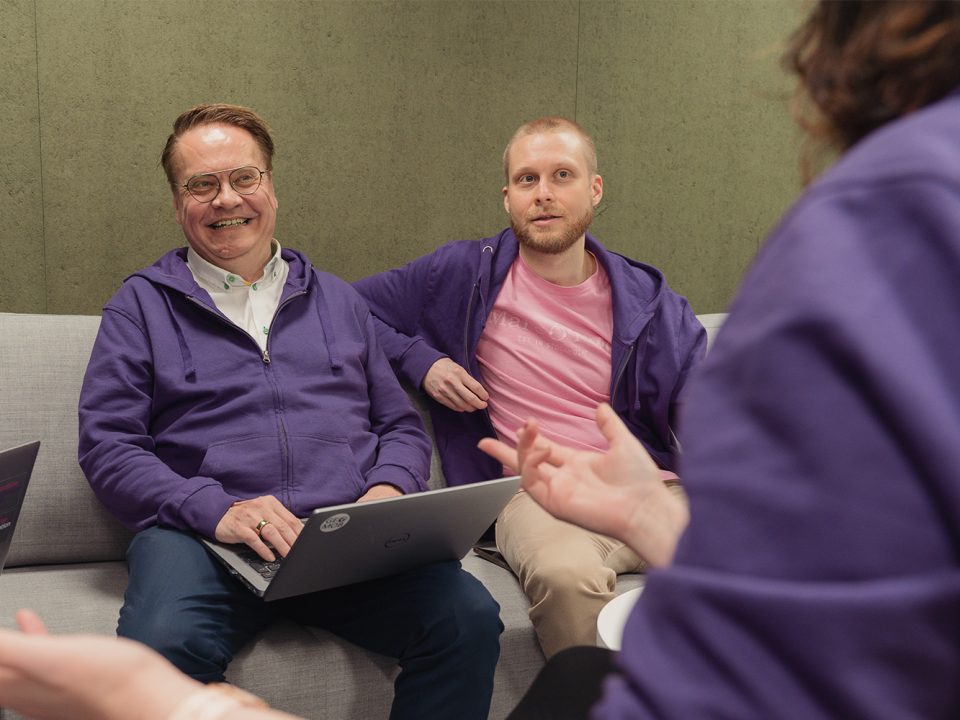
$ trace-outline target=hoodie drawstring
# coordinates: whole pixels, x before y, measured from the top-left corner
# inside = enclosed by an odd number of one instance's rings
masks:
[[[319,278],[314,277],[317,284],[315,296],[315,302],[326,342],[329,358],[330,370],[339,371],[343,369],[343,363],[337,348],[336,339],[323,291],[319,282]]]
[[[174,311],[168,292],[161,292],[168,309],[179,345],[184,372],[184,376],[185,380],[192,382],[196,380],[196,370],[192,356],[179,323],[178,314]]]

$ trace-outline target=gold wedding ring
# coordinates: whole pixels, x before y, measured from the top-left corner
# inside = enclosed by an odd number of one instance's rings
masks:
[[[265,526],[272,524],[268,520],[262,519],[256,526],[255,530],[258,536],[262,538],[262,532]]]

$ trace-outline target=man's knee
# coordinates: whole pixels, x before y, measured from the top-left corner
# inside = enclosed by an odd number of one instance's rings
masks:
[[[117,632],[118,636],[138,641],[154,650],[187,675],[202,682],[215,682],[223,680],[225,670],[231,659],[230,653],[219,636],[209,632],[203,632],[202,623],[190,621],[192,614],[180,611],[176,606],[157,605],[148,612],[136,612],[126,605],[121,609]]]
[[[500,634],[503,630],[500,614],[500,607],[483,585],[467,572],[457,568],[456,572],[449,572],[439,591],[435,595],[431,608],[424,613],[434,640],[465,654],[498,652]]]
[[[616,585],[616,573],[599,562],[580,562],[556,555],[549,555],[542,558],[531,566],[525,574],[525,587],[529,592],[536,591],[538,595],[549,594],[565,596],[613,592]]]
[[[258,601],[223,571],[193,536],[170,529],[154,527],[139,533],[133,540],[128,551],[129,581],[118,623],[118,635],[143,643],[165,657],[179,669],[194,678],[206,682],[221,680],[234,651],[262,625]]]

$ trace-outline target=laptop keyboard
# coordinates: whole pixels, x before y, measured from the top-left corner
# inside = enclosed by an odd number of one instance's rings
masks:
[[[282,562],[282,558],[275,554],[276,560],[269,562],[264,560],[252,550],[245,550],[240,553],[243,560],[259,574],[267,580],[271,580],[278,570]]]

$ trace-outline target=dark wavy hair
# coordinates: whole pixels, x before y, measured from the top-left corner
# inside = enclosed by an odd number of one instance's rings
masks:
[[[843,152],[877,128],[940,99],[960,84],[960,2],[937,0],[820,0],[804,23],[792,35],[783,60],[787,69],[795,73],[799,79],[792,110],[796,120],[815,142],[825,143]]]
[[[175,189],[179,183],[174,176],[173,162],[176,145],[180,137],[189,130],[196,127],[213,124],[223,124],[235,126],[250,133],[263,151],[267,170],[271,170],[274,145],[269,128],[264,120],[249,108],[228,104],[202,104],[184,111],[174,122],[173,131],[167,140],[161,156],[161,163],[171,187]]]

